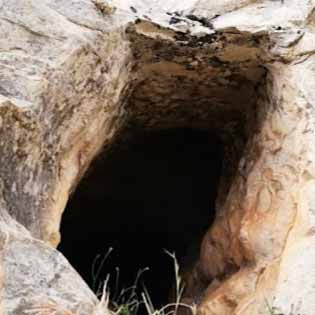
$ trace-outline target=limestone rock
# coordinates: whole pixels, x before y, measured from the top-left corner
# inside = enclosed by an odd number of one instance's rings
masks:
[[[227,149],[217,203],[217,219],[204,238],[199,260],[187,278],[186,299],[198,302],[200,315],[245,315],[268,314],[267,302],[288,315],[291,305],[298,307],[301,314],[313,314],[315,309],[314,233],[315,177],[314,115],[315,101],[315,80],[314,1],[288,0],[226,0],[218,2],[197,0],[173,1],[130,0],[126,1],[58,0],[0,0],[0,238],[1,250],[2,314],[18,315],[49,310],[81,315],[105,312],[92,292],[64,258],[53,248],[60,241],[59,228],[63,210],[69,197],[91,162],[103,147],[114,141],[125,125],[131,122],[143,128],[165,128],[177,126],[211,128],[220,133]]]

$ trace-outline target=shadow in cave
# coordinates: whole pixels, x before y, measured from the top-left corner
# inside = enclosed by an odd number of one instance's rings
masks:
[[[180,264],[184,268],[189,267],[197,257],[202,236],[214,219],[214,206],[221,169],[222,155],[222,146],[217,137],[207,131],[187,129],[170,129],[159,131],[143,131],[134,135],[127,145],[115,145],[116,148],[106,152],[94,162],[88,174],[82,181],[68,203],[63,216],[61,229],[62,239],[59,249],[92,288],[93,282],[91,271],[93,261],[98,254],[105,254],[110,247],[114,248],[112,254],[105,262],[98,280],[103,280],[108,273],[115,274],[115,266],[120,267],[120,286],[127,287],[133,283],[138,270],[147,267],[151,268],[142,277],[156,307],[166,303],[174,280],[173,262],[165,253],[163,249],[175,252]]]

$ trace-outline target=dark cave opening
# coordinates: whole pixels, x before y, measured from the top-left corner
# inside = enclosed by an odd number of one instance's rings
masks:
[[[129,287],[133,282],[139,269],[150,267],[141,278],[149,292],[154,304],[158,307],[167,303],[174,280],[173,262],[164,251],[164,249],[175,253],[182,269],[188,269],[198,257],[201,238],[214,219],[215,213],[215,202],[222,164],[223,148],[218,136],[208,131],[193,129],[168,129],[168,130],[136,132],[127,145],[116,145],[112,150],[106,151],[94,161],[87,175],[83,179],[70,199],[64,213],[61,228],[62,240],[58,248],[92,288],[96,289],[91,269],[97,255],[105,255],[109,248],[113,248],[111,255],[106,260],[97,280],[104,280],[107,274],[111,274],[110,290],[114,291],[115,268],[120,267],[119,287]]]

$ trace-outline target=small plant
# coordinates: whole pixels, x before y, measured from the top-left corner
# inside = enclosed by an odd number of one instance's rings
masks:
[[[110,303],[111,307],[114,311],[120,315],[135,315],[138,313],[139,309],[143,302],[139,296],[137,291],[140,279],[143,273],[150,269],[148,268],[140,269],[138,272],[134,282],[132,286],[119,290],[119,268],[116,268],[115,294],[113,296]]]
[[[99,296],[103,293],[103,289],[102,288],[106,287],[105,282],[107,281],[107,277],[104,282],[100,281],[100,275],[106,261],[112,252],[114,248],[110,247],[103,257],[101,256],[103,255],[99,254],[95,257],[93,261],[91,270],[92,284],[92,288],[95,293]]]
[[[183,303],[181,301],[184,290],[184,285],[180,276],[179,267],[175,254],[165,250],[166,254],[172,258],[174,264],[175,284],[175,302],[166,304],[166,305],[160,308],[155,308],[149,293],[145,286],[143,285],[142,291],[139,295],[139,283],[142,276],[149,268],[145,268],[138,271],[136,278],[132,286],[125,288],[119,289],[119,282],[120,272],[119,268],[116,267],[114,292],[110,298],[109,297],[108,289],[109,275],[108,275],[103,283],[99,281],[99,277],[106,261],[113,249],[111,247],[104,256],[103,258],[99,254],[95,259],[92,266],[92,277],[94,289],[98,288],[96,291],[98,296],[101,297],[101,301],[108,301],[105,303],[107,305],[111,313],[115,315],[137,315],[141,306],[144,307],[148,315],[164,315],[177,314],[179,307],[187,308],[191,311],[192,315],[196,315],[196,306]],[[99,290],[102,286],[102,291]]]
[[[106,261],[112,252],[114,248],[110,248],[104,255],[97,255],[94,260],[92,266],[91,272],[92,278],[92,287],[94,291],[98,297],[104,300],[105,295],[108,299],[108,306],[113,314],[126,315],[135,315],[138,313],[140,305],[143,304],[139,295],[138,290],[139,282],[143,273],[147,271],[149,268],[140,269],[137,274],[134,283],[130,287],[124,288],[119,288],[120,276],[120,270],[117,266],[115,270],[114,281],[114,286],[112,289],[112,293],[109,300],[109,290],[108,285],[110,277],[108,273],[104,281],[100,281],[100,276],[103,269]]]
[[[179,271],[179,265],[175,253],[171,253],[165,249],[166,254],[170,256],[173,260],[174,265],[175,283],[175,290],[176,288],[175,297],[175,302],[166,304],[166,305],[159,309],[155,309],[148,292],[146,288],[142,294],[142,296],[148,315],[165,315],[172,314],[176,315],[179,307],[183,307],[189,309],[193,315],[197,314],[196,313],[196,305],[190,305],[179,302],[181,301],[185,286],[182,282]]]

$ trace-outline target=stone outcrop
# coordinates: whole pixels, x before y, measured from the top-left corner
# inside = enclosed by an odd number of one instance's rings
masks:
[[[96,155],[128,130],[134,128],[164,128],[184,126],[212,129],[219,134],[225,144],[224,169],[217,202],[217,218],[204,238],[199,259],[187,277],[185,301],[197,303],[200,314],[241,315],[269,314],[268,306],[275,307],[288,315],[292,304],[302,314],[313,314],[315,309],[315,240],[314,236],[315,182],[314,110],[315,104],[315,23],[315,2],[311,0],[258,1],[250,0],[228,0],[213,2],[198,0],[173,1],[117,0],[110,3],[99,0],[22,0],[0,1],[0,229],[2,293],[1,310],[4,315],[41,314],[49,310],[65,314],[71,312],[78,315],[107,313],[106,303],[99,301],[62,255],[54,249],[60,241],[59,228],[63,210],[71,193]]]

